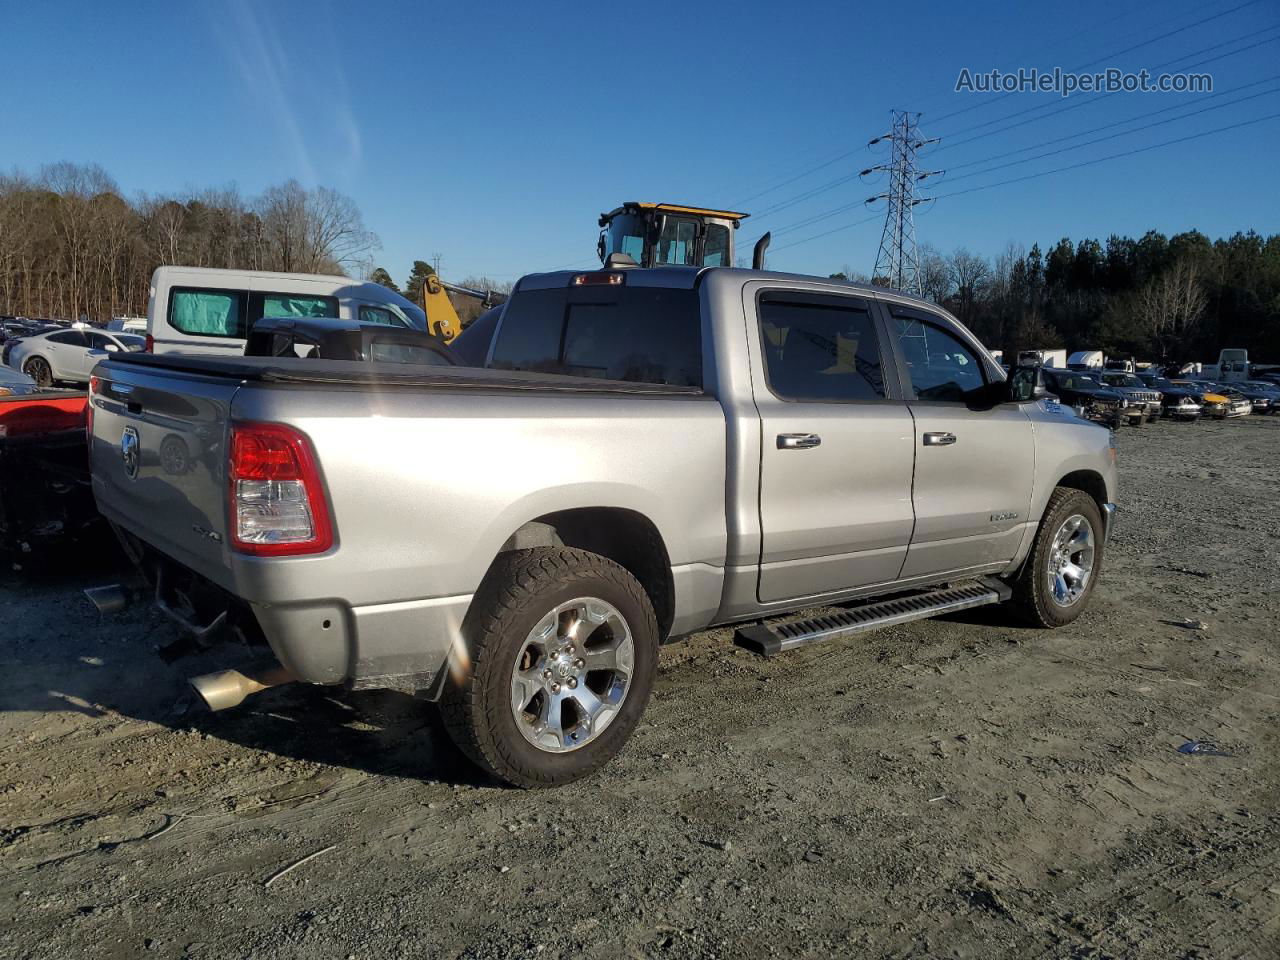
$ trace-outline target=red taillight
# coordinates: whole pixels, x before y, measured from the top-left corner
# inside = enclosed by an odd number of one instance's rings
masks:
[[[232,426],[229,468],[230,506],[230,542],[237,551],[262,556],[276,556],[320,553],[332,547],[333,533],[320,475],[309,441],[302,433],[281,424],[239,423]]]
[[[149,333],[145,335],[144,346],[144,352],[149,353],[154,353],[155,340],[153,336]]]
[[[571,281],[571,286],[606,285],[624,285],[626,276],[619,272],[594,272],[575,275]]]

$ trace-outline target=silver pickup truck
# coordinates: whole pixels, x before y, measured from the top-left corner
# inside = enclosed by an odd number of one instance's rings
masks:
[[[660,642],[714,625],[739,624],[738,641],[766,654],[891,623],[1007,600],[1022,617],[1046,628],[1066,624],[1082,613],[1099,578],[1117,488],[1112,433],[1041,397],[1035,368],[1016,368],[1008,378],[971,334],[937,306],[886,290],[802,276],[722,268],[631,268],[523,277],[490,334],[484,367],[428,367],[296,358],[118,355],[99,363],[91,387],[91,464],[96,502],[152,581],[160,604],[208,640],[218,633],[265,640],[278,663],[271,678],[212,675],[196,683],[215,708],[276,680],[417,691],[439,702],[455,739],[480,765],[511,783],[534,787],[563,783],[595,771],[620,749],[637,724],[653,687]],[[804,621],[788,613],[833,604],[842,608]]]

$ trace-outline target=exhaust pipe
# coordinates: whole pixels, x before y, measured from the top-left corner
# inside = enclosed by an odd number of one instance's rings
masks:
[[[235,670],[223,670],[190,678],[189,682],[212,711],[220,711],[234,707],[243,702],[246,697],[272,687],[294,682],[295,678],[282,666],[265,671],[254,678]]]
[[[93,604],[100,614],[113,614],[123,610],[129,605],[129,597],[123,586],[117,583],[83,590],[84,595]]]

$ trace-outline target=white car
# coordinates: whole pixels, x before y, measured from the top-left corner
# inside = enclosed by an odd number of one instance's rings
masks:
[[[13,347],[8,360],[9,366],[28,375],[42,388],[48,387],[59,381],[88,383],[92,369],[100,359],[112,352],[140,352],[144,348],[145,338],[138,335],[87,329],[60,329],[24,338]]]

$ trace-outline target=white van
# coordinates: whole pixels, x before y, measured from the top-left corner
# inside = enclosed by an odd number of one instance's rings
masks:
[[[151,281],[147,326],[147,350],[156,353],[176,352],[193,353],[242,354],[250,326],[265,316],[299,316],[332,317],[426,330],[426,317],[422,308],[384,286],[347,277],[173,266],[157,267]]]

